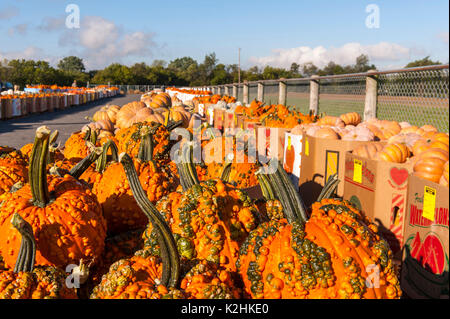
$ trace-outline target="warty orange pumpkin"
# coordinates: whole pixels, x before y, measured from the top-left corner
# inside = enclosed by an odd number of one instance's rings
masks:
[[[60,269],[53,266],[35,266],[36,243],[31,225],[22,218],[18,213],[13,214],[10,222],[15,230],[21,237],[20,253],[19,253],[13,270],[0,270],[0,299],[77,299],[77,295],[74,289],[68,288],[65,282],[67,276],[65,272]]]
[[[285,218],[279,219],[274,218],[268,222],[263,223],[250,233],[246,240],[241,246],[237,266],[244,282],[246,291],[253,298],[269,298],[273,299],[288,298],[321,299],[398,298],[401,294],[399,282],[394,272],[392,253],[387,243],[377,235],[377,227],[348,202],[338,199],[324,199],[313,204],[309,218],[302,201],[280,163],[276,172],[271,174],[257,174],[267,176],[260,179],[260,184],[265,184],[265,188],[270,190],[282,205]],[[380,276],[379,287],[366,285],[371,267],[379,269]]]
[[[31,156],[29,170],[29,183],[13,193],[9,193],[0,207],[0,252],[7,266],[11,267],[17,258],[19,252],[20,240],[15,229],[11,226],[9,222],[14,213],[18,213],[32,226],[36,239],[37,248],[36,259],[36,265],[53,265],[64,268],[69,264],[78,264],[80,259],[87,260],[96,260],[102,254],[106,232],[106,225],[99,203],[88,187],[69,175],[62,177],[47,175],[46,166],[47,165],[50,130],[45,126],[37,129],[34,146]]]

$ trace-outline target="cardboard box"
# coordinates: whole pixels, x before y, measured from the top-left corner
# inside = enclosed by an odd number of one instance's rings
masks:
[[[236,128],[236,116],[234,112],[230,111],[225,111],[224,114],[224,123],[223,125],[224,129],[232,129]]]
[[[6,113],[4,101],[5,99],[0,98],[0,120],[5,119],[6,117],[5,115]]]
[[[415,176],[410,174],[408,185],[408,197],[404,231],[405,241],[401,274],[401,287],[404,294],[411,298],[431,299],[449,299],[449,188]]]
[[[409,163],[396,163],[374,160],[354,155],[348,151],[345,158],[345,175],[343,184],[344,188],[344,199],[351,201],[373,221],[379,226],[379,231],[383,238],[387,240],[397,260],[401,260],[401,248],[404,242],[403,231],[406,211],[408,184],[408,176],[412,171],[413,164]]]
[[[224,116],[225,110],[221,109],[215,109],[214,114],[214,128],[218,129],[219,130],[223,130],[224,128]]]
[[[257,149],[259,154],[266,157],[271,158],[277,158],[282,164],[284,157],[285,133],[291,130],[284,128],[277,128],[261,126],[257,126]]]
[[[299,185],[299,180],[301,172],[301,157],[303,146],[303,135],[296,135],[286,132],[285,135],[283,167],[292,181],[294,185]]]
[[[337,195],[342,197],[344,193],[344,187],[345,155],[347,151],[350,151],[359,146],[371,142],[361,141],[329,140],[328,139],[312,137],[308,135],[304,135],[304,145],[301,158],[301,165],[303,173],[300,177],[299,187],[300,193],[307,206],[311,205],[316,200],[322,189],[327,179],[332,175],[337,173],[340,180],[337,191]]]
[[[11,117],[18,117],[22,115],[22,107],[21,100],[20,98],[16,98],[11,100]]]

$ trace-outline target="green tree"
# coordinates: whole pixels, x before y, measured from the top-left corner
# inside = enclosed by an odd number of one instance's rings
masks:
[[[58,66],[57,64],[58,69],[69,72],[83,72],[85,71],[85,67],[82,59],[78,57],[74,56],[70,56],[64,58],[59,61]]]
[[[92,82],[98,84],[106,84],[109,82],[116,85],[121,85],[130,84],[132,80],[132,74],[130,70],[127,66],[118,63],[114,63],[104,69],[100,71],[92,78]]]
[[[406,67],[406,68],[415,67],[419,67],[433,65],[439,65],[443,64],[439,61],[432,61],[429,56],[426,56],[425,58],[418,60],[413,61],[407,64]]]
[[[300,65],[294,62],[291,64],[290,71],[293,76],[300,74],[299,73]]]
[[[226,71],[225,65],[223,64],[218,64],[215,68],[212,73],[212,78],[210,83],[213,85],[224,84],[228,83],[229,81],[229,77]]]
[[[317,66],[315,66],[312,62],[308,62],[304,64],[303,64],[302,68],[302,72],[304,76],[310,77],[311,75],[315,75],[317,74],[319,70]]]

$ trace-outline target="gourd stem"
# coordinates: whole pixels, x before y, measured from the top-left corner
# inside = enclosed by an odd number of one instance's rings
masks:
[[[167,130],[171,131],[176,128],[181,126],[183,123],[183,122],[181,119],[180,121],[172,122],[170,123],[166,126]]]
[[[30,224],[23,219],[19,214],[15,213],[14,214],[11,220],[11,224],[19,231],[22,237],[20,249],[19,253],[14,269],[14,273],[21,272],[32,272],[34,267],[36,250],[36,244],[33,233],[33,230]]]
[[[71,169],[69,173],[73,178],[79,179],[82,174],[97,160],[102,153],[102,149],[100,148],[94,148],[89,155],[88,155],[84,158]]]
[[[152,162],[156,165],[153,160],[153,155],[154,147],[153,136],[150,131],[148,127],[143,127],[141,130],[141,139],[138,153],[137,158],[142,161],[145,162]]]
[[[289,194],[289,197],[293,202],[296,209],[295,211],[299,219],[300,219],[306,222],[308,220],[307,211],[306,207],[298,192],[298,187],[295,187],[280,162],[278,162],[278,167],[277,172],[283,182],[285,187]]]
[[[140,183],[133,161],[129,155],[123,152],[119,157],[119,162],[122,164],[134,197],[137,203],[149,220],[158,235],[158,240],[161,250],[161,256],[163,264],[163,269],[161,281],[161,284],[168,287],[175,287],[178,283],[180,272],[180,262],[176,242],[168,225],[162,216],[147,197]]]
[[[186,142],[182,147],[180,156],[179,157],[180,162],[177,165],[178,172],[180,176],[180,182],[182,186],[184,191],[185,191],[195,185],[200,183],[197,173],[196,168],[193,162],[193,158],[192,154],[193,144],[190,142]]]
[[[229,181],[231,170],[232,163],[228,161],[226,161],[223,168],[220,178],[223,181],[228,183]]]
[[[270,194],[268,199],[277,199],[281,202],[285,216],[289,223],[295,222],[299,222],[303,224],[307,221],[306,209],[304,204],[298,193],[278,160],[274,159],[270,160],[278,162],[270,164],[276,164],[276,171],[273,173],[264,173],[267,167],[260,169],[258,176],[261,186],[267,194]],[[264,175],[266,176],[259,176]]]
[[[337,174],[332,174],[328,179],[328,180],[324,186],[316,201],[319,202],[324,199],[327,198],[328,198],[334,193],[335,193],[337,188],[340,181]]]
[[[258,171],[257,173],[256,171],[256,176],[260,185],[263,196],[266,200],[266,201],[273,200],[275,199],[272,189],[268,184],[269,184],[269,182],[266,175],[262,174]]]
[[[33,147],[30,158],[29,173],[29,179],[31,188],[32,198],[34,205],[40,207],[45,207],[50,199],[47,182],[47,175],[46,168],[48,156],[50,128],[41,125],[36,131],[35,141]]]
[[[116,145],[113,140],[109,139],[108,141],[104,143],[102,147],[102,151],[96,162],[96,166],[95,171],[98,172],[103,173],[106,168],[106,167],[108,160],[108,150],[111,150],[111,156],[110,160],[113,161],[118,161],[118,149]]]

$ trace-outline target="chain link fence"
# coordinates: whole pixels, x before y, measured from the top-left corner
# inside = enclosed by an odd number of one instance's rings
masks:
[[[271,80],[241,83],[238,92],[237,100],[248,104],[257,97],[257,87],[259,82],[264,85],[263,101],[267,104],[278,104],[280,89],[285,90],[286,96],[285,104],[305,114],[312,110],[317,111],[317,113],[337,116],[349,112],[357,112],[363,117],[368,114],[374,114],[378,119],[405,121],[417,126],[431,124],[443,132],[449,132],[449,64],[387,71],[371,71],[367,73],[349,74],[306,78]],[[366,100],[366,94],[370,94],[367,85],[369,79],[376,79],[376,86],[371,97]],[[311,100],[311,86],[313,82],[319,84],[319,92],[315,99]],[[243,96],[243,85],[248,85],[249,91],[247,98]],[[238,84],[228,84],[230,95],[233,91],[232,87]],[[313,104],[318,99],[318,105]]]
[[[421,126],[427,124],[432,124],[441,131],[449,132],[449,68],[438,70],[428,70],[411,72],[388,74],[381,74],[378,78],[378,88],[377,117],[381,119],[401,121],[406,121],[417,126]]]
[[[357,76],[348,78],[328,79],[320,80],[319,83],[320,87],[319,94],[319,105],[318,112],[328,114],[326,115],[338,116],[345,113],[352,112],[358,112],[362,118],[364,113],[365,91],[366,81],[365,76]]]

